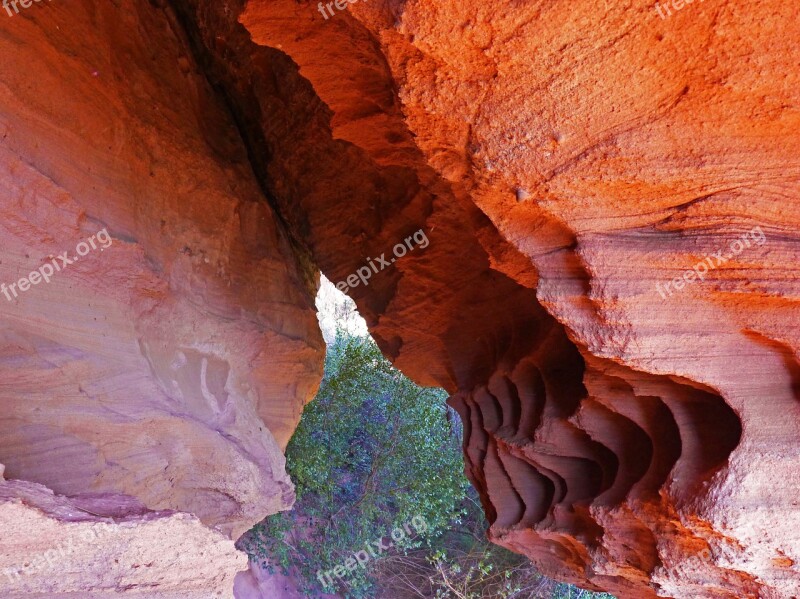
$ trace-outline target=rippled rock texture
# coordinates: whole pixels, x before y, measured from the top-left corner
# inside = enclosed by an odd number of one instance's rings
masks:
[[[551,575],[628,597],[794,597],[800,588],[800,510],[797,499],[800,420],[797,258],[799,129],[797,47],[778,40],[799,39],[798,7],[784,3],[696,2],[663,18],[647,2],[356,2],[323,18],[316,4],[286,0],[249,0],[240,19],[258,45],[285,51],[325,105],[324,113],[309,99],[305,129],[315,142],[287,150],[281,127],[264,127],[276,150],[269,168],[293,183],[279,191],[285,215],[304,236],[329,279],[339,281],[419,228],[427,230],[431,247],[411,253],[351,292],[385,352],[417,381],[445,386],[465,420],[467,471],[483,498],[494,541],[525,554]],[[281,92],[288,101],[305,93],[287,85]],[[317,139],[327,125],[330,141]]]
[[[0,456],[11,476],[46,484],[58,493],[111,492],[134,496],[150,510],[179,509],[232,533],[292,501],[280,454],[319,378],[323,351],[311,304],[315,266],[339,283],[385,254],[387,265],[349,289],[386,356],[418,382],[447,388],[464,421],[467,472],[482,496],[493,541],[529,556],[546,574],[625,597],[787,598],[800,596],[800,404],[797,159],[800,154],[799,8],[788,1],[705,0],[666,12],[645,2],[382,0],[318,4],[301,0],[123,0],[117,3],[40,4],[2,23],[1,106],[2,280],[13,281],[106,226],[115,244],[0,308],[4,333]],[[429,243],[396,257],[396,246],[422,229]]]

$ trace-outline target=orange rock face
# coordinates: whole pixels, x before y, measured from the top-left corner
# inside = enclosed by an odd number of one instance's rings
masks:
[[[315,266],[347,285],[385,354],[420,383],[446,387],[464,420],[466,471],[481,494],[494,541],[529,556],[546,574],[625,597],[781,598],[800,597],[800,509],[797,504],[800,422],[798,227],[799,89],[798,8],[790,2],[699,1],[671,9],[642,2],[475,2],[372,0],[328,5],[295,0],[175,0],[167,6],[135,0],[112,4],[77,0],[68,6],[47,3],[0,23],[5,60],[0,67],[0,180],[2,203],[0,281],[13,282],[106,227],[114,243],[8,301],[0,295],[5,382],[0,385],[0,456],[9,477],[30,480],[70,496],[116,493],[134,497],[150,510],[176,509],[232,534],[292,502],[281,453],[321,374],[322,344],[311,307]],[[400,256],[396,247],[420,230],[427,241]]]
[[[276,141],[274,162],[304,181],[284,196],[287,205],[302,205],[308,242],[327,276],[337,282],[420,227],[429,231],[430,248],[401,260],[351,292],[387,354],[418,381],[446,386],[465,421],[467,471],[482,494],[494,541],[526,554],[551,575],[628,597],[795,597],[800,592],[797,442],[800,431],[798,280],[791,267],[798,260],[797,153],[800,149],[796,46],[779,41],[799,38],[798,8],[786,3],[694,3],[663,17],[648,3],[357,2],[325,19],[311,2],[250,0],[240,20],[258,44],[285,51],[330,111],[330,141],[303,148],[305,161]]]

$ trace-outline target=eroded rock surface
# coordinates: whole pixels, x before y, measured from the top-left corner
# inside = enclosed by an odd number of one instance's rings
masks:
[[[152,510],[186,511],[235,538],[266,515],[292,506],[295,491],[285,471],[282,451],[321,378],[324,347],[313,310],[314,274],[291,245],[280,222],[266,202],[232,118],[197,67],[181,29],[170,10],[136,0],[115,3],[87,1],[35,5],[19,16],[0,19],[0,51],[11,59],[0,64],[0,133],[0,281],[9,286],[64,252],[74,259],[78,244],[105,228],[112,239],[28,290],[0,297],[0,454],[8,477],[41,483],[61,495],[110,493],[130,495]]]
[[[219,532],[210,530],[194,516],[169,512],[153,512],[126,496],[108,494],[72,499],[65,498],[38,484],[14,480],[4,481],[0,475],[0,527],[3,536],[0,545],[0,594],[6,599],[79,597],[89,599],[106,599],[122,595],[155,599],[188,599],[233,598],[233,575],[246,566],[247,557],[235,549],[232,541]]]
[[[529,556],[551,575],[628,597],[794,597],[800,588],[798,481],[798,279],[791,269],[798,257],[797,152],[800,148],[796,49],[776,41],[798,38],[798,8],[784,3],[695,3],[663,20],[648,3],[523,3],[357,2],[325,20],[311,2],[251,0],[241,18],[256,43],[287,52],[329,110],[330,140],[288,151],[276,131],[272,171],[303,173],[291,178],[302,182],[278,195],[288,219],[302,205],[304,218],[293,220],[331,281],[339,281],[422,226],[429,232],[430,248],[404,258],[352,292],[387,355],[418,381],[446,386],[466,421],[468,474],[482,493],[494,540]],[[319,132],[317,111],[307,118],[306,130]],[[696,274],[665,287],[690,269]]]

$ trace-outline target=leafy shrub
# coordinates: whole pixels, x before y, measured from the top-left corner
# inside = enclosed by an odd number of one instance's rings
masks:
[[[340,334],[328,352],[325,374],[316,399],[305,410],[299,426],[287,449],[287,468],[298,490],[295,511],[274,515],[256,527],[244,547],[268,568],[278,565],[286,572],[298,569],[310,592],[322,590],[316,572],[331,571],[369,543],[389,536],[391,531],[422,517],[427,529],[405,545],[410,548],[429,540],[461,515],[459,507],[468,484],[464,477],[458,437],[453,434],[444,391],[418,387],[387,362],[371,339]],[[337,591],[352,597],[367,597],[374,583],[368,568],[350,572]]]
[[[465,517],[435,540],[432,548],[420,548],[391,556],[378,563],[374,576],[377,581],[375,599],[613,599],[612,595],[592,593],[565,583],[560,583],[541,575],[527,558],[490,543],[485,534],[487,523],[475,492],[471,488],[465,500]]]
[[[567,599],[602,597],[542,577],[527,559],[487,542],[485,531],[487,525],[475,493],[463,475],[460,420],[445,404],[445,391],[418,387],[392,366],[369,337],[356,337],[340,332],[328,352],[324,377],[316,399],[305,409],[298,428],[287,449],[287,468],[298,489],[295,510],[268,517],[243,539],[243,548],[268,570],[278,569],[301,580],[302,590],[310,597],[333,592],[345,598],[518,599],[540,597]],[[343,565],[367,544],[389,537],[391,531],[423,518],[426,528],[361,567],[350,568],[344,577],[317,575]],[[322,585],[332,579],[333,587]]]

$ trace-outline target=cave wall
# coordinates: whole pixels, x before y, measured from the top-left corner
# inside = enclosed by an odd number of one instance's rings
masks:
[[[271,157],[273,177],[303,180],[278,198],[329,279],[339,281],[419,227],[429,231],[430,248],[410,255],[351,292],[385,353],[417,381],[447,387],[467,426],[465,449],[468,475],[481,492],[493,540],[531,557],[546,573],[626,597],[794,597],[800,587],[797,522],[798,346],[797,218],[797,47],[778,40],[798,39],[798,8],[781,3],[699,3],[663,20],[646,2],[622,3],[601,10],[595,2],[501,3],[356,2],[324,20],[314,3],[250,0],[240,20],[257,44],[286,52],[329,110],[330,143]],[[302,218],[290,217],[298,204],[304,207]]]
[[[42,485],[24,481],[3,479],[0,463],[0,525],[3,535],[0,563],[1,588],[5,599],[76,597],[83,599],[110,599],[121,595],[153,599],[230,598],[236,572],[247,567],[247,557],[236,549],[233,542],[220,532],[212,530],[193,515],[167,511],[153,511],[126,495],[105,494],[101,497],[70,498],[57,495]]]
[[[167,7],[137,0],[114,3],[89,1],[37,4],[18,15],[0,17],[0,49],[6,58],[0,66],[0,281],[8,286],[65,252],[74,260],[79,243],[105,230],[109,240],[29,289],[0,296],[0,454],[7,478],[37,484],[67,501],[123,496],[152,512],[185,513],[197,521],[181,546],[188,559],[160,561],[155,568],[193,567],[194,575],[163,580],[163,596],[206,597],[222,588],[232,597],[232,572],[221,582],[210,567],[189,566],[209,553],[211,533],[234,539],[267,515],[292,507],[295,490],[285,471],[284,451],[305,404],[314,396],[322,374],[324,346],[315,315],[316,270],[290,240],[283,224],[267,203],[229,110],[201,71],[175,14]],[[24,588],[0,576],[0,594],[81,592],[72,582],[40,573],[26,575]],[[37,547],[36,529],[4,529],[0,557],[3,564],[16,564]],[[102,591],[110,580],[134,580],[114,593],[155,595],[158,583],[143,575],[138,584],[124,562],[95,582]],[[219,569],[247,566],[231,545]],[[180,528],[165,523],[153,538],[175,535]],[[208,573],[207,587],[189,582]],[[56,536],[67,530],[53,525]]]

